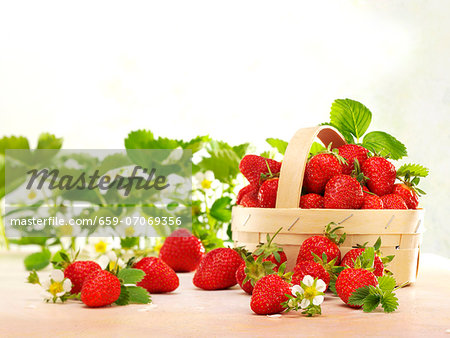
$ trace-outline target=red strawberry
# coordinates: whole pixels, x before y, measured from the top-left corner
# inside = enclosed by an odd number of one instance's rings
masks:
[[[370,194],[368,193],[364,193],[364,199],[363,204],[361,207],[361,209],[383,209],[383,204],[382,200],[379,196]]]
[[[81,291],[81,299],[83,303],[90,307],[100,307],[112,304],[113,303],[118,300],[121,292],[121,283],[117,277],[109,272],[104,270],[97,270],[88,276],[84,282]]]
[[[300,208],[304,209],[317,208],[323,208],[324,206],[324,200],[322,196],[314,193],[310,193],[305,195],[301,196],[300,203]]]
[[[266,208],[275,208],[277,194],[278,184],[278,178],[273,178],[267,180],[263,182],[259,189],[258,196],[258,203],[259,207]]]
[[[347,304],[352,307],[359,308],[360,306],[348,303],[348,300],[355,290],[362,287],[369,285],[377,286],[378,282],[376,276],[371,272],[365,269],[361,269],[347,268],[341,272],[337,278],[335,286],[338,296]]]
[[[225,289],[229,287],[233,286],[237,283],[236,278],[236,271],[242,263],[242,259],[238,253],[234,250],[229,248],[216,248],[205,255],[200,264],[194,276],[193,281],[194,285],[202,289],[209,290]]]
[[[103,269],[96,262],[90,261],[76,261],[69,264],[64,270],[64,277],[71,279],[72,285],[71,294],[76,294],[80,292],[82,288],[84,282],[87,277],[94,272],[98,271]]]
[[[269,261],[275,264],[277,268],[282,264],[287,261],[287,257],[283,249],[273,242],[274,239],[277,235],[282,229],[281,227],[271,238],[269,234],[267,234],[266,239],[266,243],[262,243],[258,244],[257,248],[254,252],[255,257],[263,256],[264,260]]]
[[[416,209],[418,205],[419,202],[417,193],[414,190],[411,186],[403,183],[397,183],[399,184],[394,184],[393,193],[401,196],[409,209]]]
[[[179,284],[179,280],[174,270],[162,260],[156,257],[145,257],[141,259],[141,260],[134,264],[133,268],[139,269],[145,272],[145,277],[136,285],[145,288],[148,292],[153,293],[162,293],[169,292],[173,291],[178,288]]]
[[[356,258],[360,256],[365,250],[365,248],[356,248],[352,249],[344,255],[341,262],[341,266],[347,266],[351,268],[354,268]],[[384,267],[384,263],[383,265],[382,261],[379,256],[375,254],[374,259],[374,266],[373,264],[374,272],[373,270],[374,275],[378,277],[383,275]]]
[[[277,161],[259,156],[255,155],[247,155],[240,161],[239,168],[241,172],[248,180],[252,185],[259,186],[261,182],[261,176],[270,175],[274,175],[279,173],[281,168],[281,163]]]
[[[244,196],[250,194],[256,198],[257,198],[258,190],[258,186],[250,184],[241,189],[238,193],[236,200],[236,204],[239,205],[241,204],[241,201]]]
[[[369,151],[365,148],[359,145],[351,144],[345,144],[338,148],[339,152],[339,155],[346,159],[347,164],[343,164],[343,174],[350,175],[354,169],[354,163],[355,159],[358,160],[360,167],[365,161],[368,157],[368,153]]]
[[[292,278],[292,284],[300,285],[300,283],[306,275],[310,275],[314,278],[319,278],[325,282],[327,289],[330,282],[330,275],[325,269],[322,265],[314,261],[299,261],[294,268]]]
[[[314,156],[307,162],[305,170],[304,179],[303,185],[307,192],[311,193],[322,194],[324,191],[326,183],[334,176],[342,173],[342,166],[336,155],[328,153],[322,153]]]
[[[259,203],[257,197],[250,193],[251,194],[245,194],[247,195],[243,196],[240,202],[240,205],[244,207],[253,207],[251,208],[259,207]]]
[[[401,196],[397,194],[388,194],[381,197],[383,204],[384,209],[408,209],[408,208],[405,202]]]
[[[253,311],[257,314],[265,315],[279,313],[285,310],[282,303],[288,300],[287,294],[291,293],[290,285],[277,274],[271,274],[261,278],[261,279],[256,283],[252,294],[250,306]]]
[[[324,252],[327,257],[327,262],[331,262],[335,258],[337,266],[340,263],[341,255],[338,244],[339,245],[344,242],[346,235],[345,233],[338,237],[335,232],[343,227],[336,227],[332,229],[331,227],[335,223],[329,223],[325,229],[325,235],[318,235],[310,237],[303,242],[300,248],[299,253],[297,259],[297,265],[300,261],[309,260],[314,260],[313,253],[319,257],[322,257]]]
[[[194,271],[198,266],[205,252],[205,249],[199,239],[191,234],[188,229],[177,229],[168,237],[167,237],[159,253],[159,257],[176,272],[187,272]]]
[[[326,185],[324,199],[324,207],[332,209],[358,209],[362,206],[364,199],[362,188],[359,182],[354,178],[348,175],[336,175],[328,181]]]
[[[367,185],[371,192],[375,193],[376,195],[381,196],[392,193],[393,188],[396,177],[396,170],[393,164],[389,162],[389,161],[382,157],[371,157],[364,162],[361,167],[363,174],[368,178]]]
[[[239,267],[236,272],[236,280],[242,289],[248,294],[252,294],[254,286],[258,280],[267,275],[272,274],[278,271],[278,267],[272,262],[263,258],[263,256],[257,257],[253,255],[248,255]]]
[[[237,282],[244,291],[249,294],[252,294],[253,290],[253,285],[252,285],[250,280],[247,280],[245,283],[244,280],[246,276],[245,270],[246,264],[244,260],[236,271],[236,280]]]

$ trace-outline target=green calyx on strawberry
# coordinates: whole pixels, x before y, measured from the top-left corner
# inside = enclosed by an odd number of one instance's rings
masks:
[[[324,252],[321,257],[313,253],[312,253],[315,262],[321,265],[328,274],[329,276],[329,280],[326,287],[330,287],[331,291],[335,293],[334,285],[337,278],[340,273],[345,268],[336,264],[337,262],[337,257],[328,262],[328,260],[327,256]]]
[[[345,228],[342,226],[338,226],[335,222],[331,222],[326,226],[324,235],[333,242],[339,246],[340,245],[345,242],[346,237],[346,233],[340,234],[342,235],[336,234],[337,230]]]
[[[245,259],[245,266],[244,270],[245,274],[245,277],[243,281],[244,285],[248,280],[254,288],[257,281],[263,277],[267,275],[275,273],[278,268],[274,263],[270,261],[265,259],[262,255],[255,258],[253,255],[248,255]]]
[[[259,243],[256,250],[252,253],[256,256],[263,256],[264,259],[272,262],[278,267],[283,263],[287,261],[286,255],[282,248],[275,243],[273,241],[278,234],[282,230],[282,226],[271,238],[268,233],[266,237],[267,243]]]
[[[401,166],[397,172],[397,177],[402,183],[394,185],[393,193],[400,195],[404,200],[406,204],[409,209],[416,209],[418,205],[418,197],[427,194],[422,190],[418,186],[421,177],[427,177],[429,170],[421,165],[415,164],[406,164]]]

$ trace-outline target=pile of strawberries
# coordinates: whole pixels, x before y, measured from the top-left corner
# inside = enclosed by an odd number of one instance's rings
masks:
[[[397,304],[394,294],[395,280],[385,275],[385,266],[393,257],[381,258],[379,250],[381,242],[377,241],[373,247],[359,247],[351,250],[341,259],[340,244],[345,240],[345,234],[338,235],[337,231],[343,227],[333,227],[329,223],[323,235],[313,236],[303,242],[299,251],[295,268],[289,272],[285,272],[287,257],[283,249],[273,242],[279,230],[272,238],[268,234],[266,243],[260,243],[254,252],[249,252],[244,248],[217,248],[205,254],[205,250],[200,240],[185,229],[176,230],[165,241],[160,251],[159,257],[145,257],[136,262],[133,258],[129,260],[126,267],[120,268],[110,262],[108,270],[104,270],[94,261],[70,261],[66,254],[62,254],[63,262],[59,263],[64,273],[64,277],[70,280],[72,284],[71,295],[62,297],[63,301],[70,298],[79,299],[89,307],[101,307],[113,304],[124,305],[131,303],[150,303],[150,293],[159,293],[172,292],[178,288],[179,280],[176,272],[187,272],[194,271],[193,284],[199,288],[206,290],[219,290],[228,288],[238,284],[246,293],[251,295],[250,308],[257,314],[273,314],[302,308],[304,314],[311,316],[321,313],[320,304],[305,299],[310,296],[318,296],[322,302],[324,293],[329,287],[347,304],[353,307],[364,307],[364,311],[371,311],[381,304],[386,312],[395,311]],[[302,294],[292,295],[295,288],[300,288],[300,284],[304,289]],[[304,283],[308,278],[314,283],[309,286]],[[370,286],[370,301],[366,300]],[[323,286],[314,289],[315,284]]]
[[[370,154],[369,150],[360,145],[352,144],[346,144],[332,150],[328,149],[311,157],[307,162],[304,175],[302,194],[299,207],[304,209],[313,208],[342,209],[417,209],[419,201],[417,192],[421,190],[416,188],[414,180],[410,181],[408,177],[398,175],[395,166],[386,158]],[[241,160],[239,168],[250,184],[240,190],[237,197],[237,204],[246,207],[275,208],[281,162],[255,155],[247,155]]]
[[[293,271],[285,272],[287,257],[283,249],[273,242],[277,233],[272,237],[267,236],[267,243],[261,243],[254,252],[249,252],[243,248],[217,248],[207,253],[201,260],[193,278],[193,285],[205,290],[217,290],[229,288],[237,284],[247,293],[251,295],[250,308],[257,314],[274,314],[299,309],[292,305],[292,292],[294,285],[303,285],[304,278],[310,275],[315,281],[322,280],[325,286],[323,291],[329,288],[342,299],[344,303],[357,308],[364,306],[364,311],[373,311],[380,303],[386,312],[394,311],[398,304],[394,294],[395,280],[389,274],[384,265],[392,260],[394,256],[382,257],[380,251],[381,241],[379,240],[371,247],[360,246],[347,252],[342,259],[339,247],[345,239],[345,233],[341,235],[336,233],[343,227],[332,227],[332,223],[325,228],[324,235],[312,236],[303,242],[298,253],[296,266]],[[303,307],[303,313],[309,316],[320,313],[320,307],[310,303],[307,307]],[[369,297],[369,301],[365,300],[368,295],[366,288],[372,286],[371,290],[373,297]]]

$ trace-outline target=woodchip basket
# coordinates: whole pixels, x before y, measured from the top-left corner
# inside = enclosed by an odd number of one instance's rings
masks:
[[[276,243],[282,246],[288,257],[287,268],[292,269],[295,265],[301,243],[310,236],[321,234],[328,223],[335,222],[344,227],[341,231],[347,233],[346,241],[340,246],[342,255],[349,251],[354,245],[367,243],[372,246],[379,236],[382,241],[381,252],[385,255],[395,255],[394,260],[389,264],[389,268],[393,273],[398,285],[406,282],[414,283],[417,277],[420,248],[422,237],[421,231],[424,217],[424,210],[386,210],[340,209],[299,209],[299,203],[302,187],[304,172],[310,148],[316,137],[326,146],[332,142],[332,148],[338,147],[346,143],[342,135],[334,128],[327,126],[299,129],[289,143],[281,168],[276,204],[276,208],[246,208],[239,206],[234,207],[232,211],[232,227],[233,239],[236,245],[245,245],[249,250],[253,250],[259,242],[266,242],[266,234],[273,235],[281,226],[282,229],[275,239]]]

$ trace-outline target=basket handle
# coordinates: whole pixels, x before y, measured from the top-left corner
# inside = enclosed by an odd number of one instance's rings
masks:
[[[310,149],[316,137],[320,139],[326,147],[332,142],[332,148],[336,148],[347,143],[344,138],[335,128],[328,126],[315,126],[317,127],[303,128],[298,130],[294,135],[287,146],[284,159],[282,163],[279,179],[279,183],[277,193],[276,208],[299,208],[299,204],[303,181],[304,172]]]

